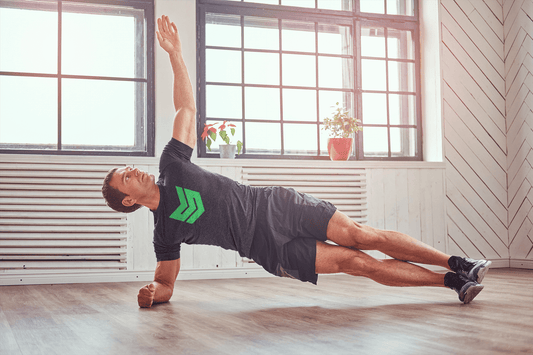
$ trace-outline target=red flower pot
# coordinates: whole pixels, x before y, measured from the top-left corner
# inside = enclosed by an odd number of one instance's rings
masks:
[[[352,146],[353,138],[328,138],[328,152],[331,160],[339,160],[343,161],[344,160],[348,160],[352,150]]]

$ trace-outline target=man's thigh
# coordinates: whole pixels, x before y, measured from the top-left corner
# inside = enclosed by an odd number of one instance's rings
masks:
[[[356,276],[362,276],[366,274],[369,266],[378,261],[365,253],[359,250],[337,245],[333,245],[322,242],[317,242],[315,266],[315,272],[318,274],[327,274],[343,272]]]

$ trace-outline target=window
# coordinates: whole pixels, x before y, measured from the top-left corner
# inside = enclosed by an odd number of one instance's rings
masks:
[[[0,0],[0,153],[100,154],[105,155],[154,155],[154,124],[153,55],[154,21],[153,0],[131,1],[108,0],[100,1]]]
[[[337,102],[361,120],[363,131],[355,135],[353,159],[422,160],[421,139],[419,72],[418,15],[417,0],[197,0],[198,30],[198,109],[201,125],[228,120],[237,126],[237,138],[244,143],[243,157],[268,158],[328,159],[327,146],[328,133],[321,129],[323,120],[332,113]],[[199,157],[217,156],[219,142],[215,142],[208,152],[204,144],[199,144]]]

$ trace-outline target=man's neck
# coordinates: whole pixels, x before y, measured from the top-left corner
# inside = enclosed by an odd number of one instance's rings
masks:
[[[145,201],[141,204],[146,207],[153,211],[156,211],[159,205],[160,201],[160,192],[159,188],[156,184],[155,186],[154,193],[150,195],[150,196],[147,201]]]

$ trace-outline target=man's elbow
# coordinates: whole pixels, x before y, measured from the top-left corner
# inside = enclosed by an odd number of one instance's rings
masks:
[[[191,117],[195,117],[197,112],[196,107],[194,104],[192,105],[186,105],[181,107],[177,109],[176,114],[177,117],[179,115],[184,116]]]

